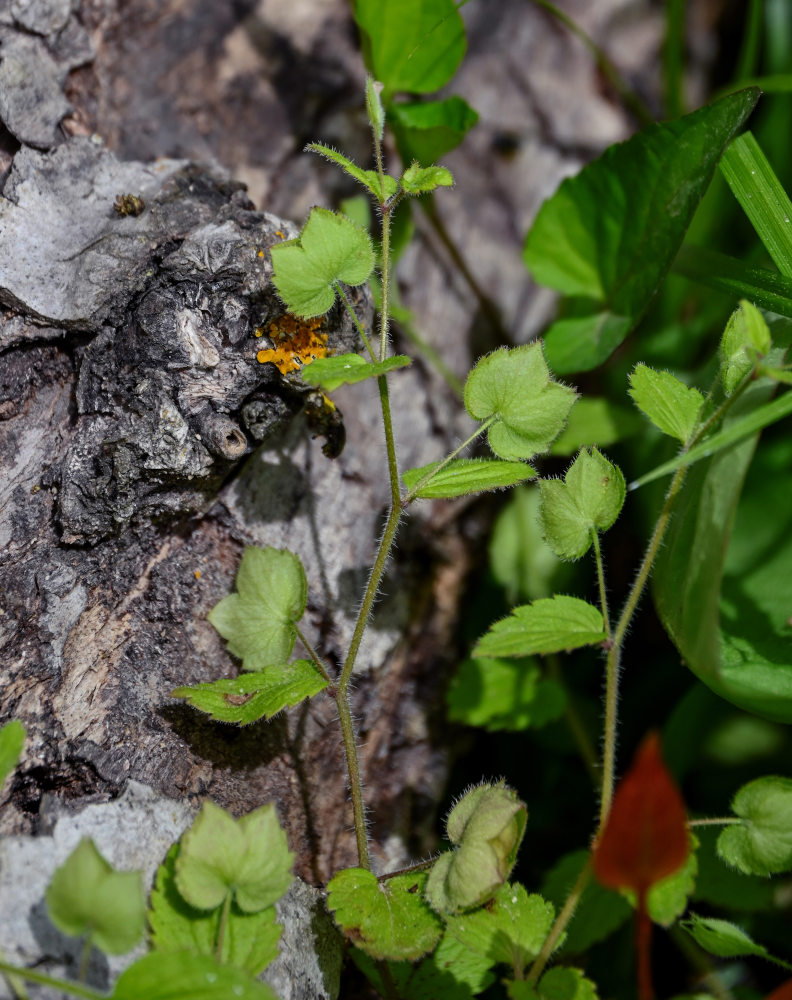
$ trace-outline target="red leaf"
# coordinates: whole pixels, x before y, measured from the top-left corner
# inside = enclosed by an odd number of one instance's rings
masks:
[[[689,852],[689,841],[684,803],[662,759],[659,735],[652,731],[640,746],[629,770],[616,789],[605,827],[594,849],[593,867],[596,878],[604,886],[615,889],[632,888],[642,897],[654,883],[676,871],[684,864]]]
[[[792,979],[785,982],[770,994],[765,1000],[792,1000]]]

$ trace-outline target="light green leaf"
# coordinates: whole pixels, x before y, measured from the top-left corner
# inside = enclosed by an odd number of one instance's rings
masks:
[[[26,730],[19,720],[13,719],[0,728],[0,789],[8,776],[16,767],[23,749],[26,735]]]
[[[317,359],[302,370],[302,378],[305,383],[316,386],[330,393],[343,384],[354,384],[368,378],[377,377],[396,369],[411,365],[411,358],[404,355],[393,356],[379,362],[371,363],[359,355],[350,353],[336,356]]]
[[[520,979],[526,967],[539,952],[552,924],[554,916],[553,906],[536,894],[528,895],[523,885],[506,883],[499,888],[487,906],[464,915],[448,918],[447,931],[465,947],[487,958],[491,964],[506,964]]]
[[[400,179],[400,185],[407,194],[419,194],[432,191],[439,187],[450,187],[454,185],[454,178],[450,171],[443,167],[436,166],[422,167],[417,162],[413,162],[410,167],[405,170]]]
[[[237,592],[221,600],[208,615],[209,621],[227,641],[229,651],[242,660],[243,670],[258,671],[269,665],[281,665],[287,661],[292,651],[296,637],[296,625],[304,612],[307,600],[307,582],[300,559],[290,552],[269,547],[264,548],[246,547],[240,565],[236,581]]]
[[[506,880],[513,869],[527,820],[527,810],[514,791],[502,784],[483,784],[470,789],[453,807],[446,821],[447,837],[456,848],[440,856],[431,869],[426,886],[425,895],[431,906],[441,912],[453,914],[478,906],[490,899]]]
[[[154,950],[172,952],[188,951],[194,954],[216,956],[219,925],[223,910],[203,911],[190,906],[180,894],[176,886],[175,861],[180,849],[177,843],[171,847],[165,860],[159,867],[150,899],[148,918],[151,934],[151,944]],[[268,907],[256,913],[244,913],[233,903],[229,908],[223,940],[222,962],[241,969],[252,976],[257,976],[277,956],[282,927],[277,923],[274,907]]]
[[[578,559],[586,553],[592,544],[592,533],[605,531],[614,523],[623,506],[626,490],[625,480],[619,468],[609,461],[595,448],[581,451],[565,474],[564,480],[540,480],[540,519],[545,539],[555,554],[561,559]]]
[[[792,869],[792,778],[768,776],[756,779],[743,786],[734,798],[732,809],[741,821],[725,828],[718,837],[717,850],[721,858],[744,873],[764,876]]]
[[[362,35],[361,41],[366,66],[375,78],[384,84],[386,101],[395,92],[426,93],[440,89],[451,79],[463,57],[466,46],[464,23],[453,0],[355,0],[354,16]]]
[[[297,660],[289,664],[267,667],[261,672],[243,674],[238,677],[180,687],[171,692],[171,697],[184,699],[192,706],[216,721],[241,725],[247,725],[262,719],[269,719],[285,708],[292,707],[306,698],[312,697],[327,687],[327,683],[311,661]]]
[[[721,362],[720,373],[726,396],[731,395],[737,386],[753,369],[757,361],[757,355],[766,355],[771,348],[771,338],[769,329],[760,311],[751,303],[743,299],[728,321],[721,340],[720,349]]]
[[[726,865],[716,852],[716,840],[720,833],[714,826],[697,830],[701,845],[698,854],[699,869],[693,899],[721,908],[741,912],[756,912],[773,909],[775,888],[772,880],[765,877],[747,875]]]
[[[265,984],[252,979],[241,970],[225,965],[219,965],[213,958],[184,952],[176,954],[153,952],[134,963],[119,976],[110,1000],[209,1000],[278,1000],[274,992]]]
[[[421,498],[449,498],[484,491],[507,488],[536,476],[535,470],[523,462],[509,462],[497,460],[475,459],[455,459],[447,464],[424,486],[414,494]],[[434,462],[422,467],[405,470],[402,474],[402,479],[411,494],[415,487],[440,462]]]
[[[439,940],[442,933],[442,924],[423,899],[423,890],[427,877],[425,873],[399,876],[380,882],[374,874],[360,867],[340,871],[328,884],[328,908],[333,912],[337,925],[365,952],[377,959],[414,960],[431,951]]]
[[[398,191],[398,182],[392,177],[388,175],[383,175],[381,186],[379,173],[375,170],[365,170],[361,168],[350,159],[338,151],[320,143],[310,143],[305,147],[305,151],[311,151],[337,164],[348,174],[369,190],[382,203]],[[343,279],[348,284],[360,284],[360,281],[349,281]],[[336,218],[348,218],[343,215],[335,215]]]
[[[695,428],[704,401],[700,392],[695,387],[688,387],[669,372],[658,372],[639,362],[630,376],[631,387],[629,393],[639,408],[662,432],[678,439],[684,443],[689,439]]]
[[[552,380],[539,342],[511,349],[501,348],[480,359],[468,376],[464,392],[464,402],[469,415],[479,421],[495,416],[496,422],[488,429],[488,438],[491,449],[498,457],[509,460],[526,459],[545,451],[562,430],[576,397],[574,390]]]
[[[107,954],[122,954],[131,950],[139,941],[145,928],[145,904],[140,871],[115,871],[97,849],[92,840],[83,838],[67,860],[55,872],[46,893],[46,901],[49,915],[54,925],[65,934],[76,937],[89,935],[92,944]]]
[[[650,888],[647,895],[647,907],[649,915],[653,922],[665,927],[670,927],[684,912],[695,888],[698,871],[697,851],[699,846],[697,838],[690,833],[690,851],[684,865],[677,871],[654,883]],[[624,894],[635,908],[638,899],[633,891],[627,890]]]
[[[402,103],[391,103],[389,110],[389,116],[402,162],[435,163],[461,143],[467,133],[479,119],[479,114],[460,97],[452,96],[440,101],[430,101]]]
[[[721,919],[701,917],[691,913],[689,920],[683,922],[682,926],[704,950],[719,957],[730,958],[751,955],[768,957],[767,949],[753,941],[747,934],[734,924]]]
[[[346,217],[322,208],[313,208],[298,239],[283,242],[272,247],[273,283],[290,312],[300,317],[307,318],[324,314],[332,307],[336,296],[334,284],[340,282],[354,286],[365,283],[374,268],[374,253],[369,234]]]
[[[748,117],[760,94],[756,88],[739,92],[676,121],[650,126],[624,143],[613,146],[574,177],[564,181],[554,196],[542,206],[526,241],[525,259],[536,281],[580,299],[574,317],[557,322],[546,335],[547,356],[555,372],[583,371],[604,361],[638,321],[671,264],[723,151]]]
[[[274,904],[286,891],[293,880],[291,872],[294,856],[288,849],[285,834],[279,824],[274,806],[267,804],[236,820],[211,801],[206,801],[189,831],[184,834],[176,863],[176,885],[180,894],[188,904],[200,910],[211,910],[222,905],[228,893],[233,893],[236,903],[243,912],[254,913]]]
[[[374,81],[371,76],[367,76],[365,89],[367,114],[374,134],[377,141],[381,142],[384,134],[385,118],[385,112],[381,98],[381,94],[384,86],[381,82]]]
[[[570,413],[567,425],[558,438],[554,441],[550,450],[553,455],[573,455],[582,447],[592,446],[605,447],[638,433],[643,427],[641,419],[632,408],[611,402],[604,398],[590,397],[586,396],[578,400]]]
[[[494,624],[479,641],[473,651],[473,657],[525,656],[541,653],[552,653],[600,643],[606,638],[601,611],[581,599],[563,595],[557,595],[551,598],[544,598],[513,609],[511,615]]]
[[[464,660],[450,685],[447,696],[449,720],[494,731],[504,730],[517,731],[532,727],[540,727],[560,717],[566,705],[566,696],[563,688],[554,681],[542,679],[540,669],[530,661],[511,661],[481,658]]]
[[[584,976],[582,970],[561,966],[556,966],[545,973],[535,986],[524,981],[515,981],[507,983],[507,993],[510,1000],[598,1000],[595,984]]]

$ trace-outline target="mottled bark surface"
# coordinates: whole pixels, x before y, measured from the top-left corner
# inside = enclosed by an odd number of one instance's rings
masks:
[[[237,669],[205,615],[231,588],[244,544],[287,546],[303,558],[310,583],[306,629],[331,663],[343,657],[388,499],[376,390],[366,384],[336,393],[349,441],[340,459],[328,461],[305,424],[300,393],[256,359],[257,337],[282,311],[270,285],[269,246],[291,235],[310,207],[352,193],[342,176],[300,152],[306,140],[320,139],[368,161],[361,97],[363,72],[348,6],[341,0],[269,0],[208,3],[197,0],[0,1],[0,179],[5,183],[0,204],[0,638],[3,718],[20,717],[30,730],[24,761],[5,791],[0,830],[16,839],[50,833],[57,815],[119,798],[130,779],[191,808],[208,795],[237,814],[274,799],[305,879],[317,885],[355,858],[341,747],[331,701],[322,697],[271,722],[240,730],[214,725],[168,697],[174,686],[231,675]],[[483,120],[449,161],[458,188],[438,199],[446,228],[475,273],[480,296],[461,280],[437,231],[419,218],[419,236],[400,267],[402,294],[424,336],[460,376],[480,352],[504,338],[524,342],[546,321],[553,300],[532,286],[519,257],[523,236],[537,207],[564,175],[631,128],[580,43],[526,0],[466,5],[470,51],[452,88],[480,111]],[[406,845],[420,851],[440,803],[450,743],[442,715],[443,680],[459,654],[454,641],[459,599],[487,517],[480,507],[427,504],[404,529],[362,654],[355,694],[375,853],[380,865],[402,862]],[[402,466],[421,464],[443,453],[465,427],[449,389],[421,362],[393,378],[393,406]],[[661,26],[649,0],[571,0],[567,4],[651,101]],[[354,347],[351,323],[335,309],[324,328],[334,350]],[[21,917],[6,922],[4,948],[34,957]],[[141,214],[118,214],[113,202],[126,193],[143,197]],[[370,324],[371,302],[357,295],[358,312]]]

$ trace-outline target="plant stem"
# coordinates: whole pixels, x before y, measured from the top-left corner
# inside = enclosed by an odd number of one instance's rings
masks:
[[[368,846],[367,828],[355,728],[353,723],[348,695],[346,687],[342,690],[339,686],[336,696],[336,700],[346,760],[352,806],[359,866],[370,871],[370,856]]]
[[[552,927],[526,977],[526,981],[531,984],[535,984],[539,978],[558,943],[562,934],[573,916],[582,895],[592,875],[591,861],[589,857],[582,869]]]
[[[302,631],[296,624],[295,629],[298,637],[309,655],[312,661],[324,679],[331,686],[334,682],[327,669]]]
[[[357,330],[373,363],[376,358],[370,341],[361,322],[339,282],[335,282],[335,289],[345,306]]]
[[[223,964],[223,951],[231,904],[232,894],[229,890],[224,901],[216,935],[215,958],[219,964]]]
[[[398,876],[416,873],[423,871],[434,865],[440,855],[440,853],[426,860],[412,864],[404,868],[400,869],[377,876],[378,882],[384,882]]]
[[[736,816],[730,817],[707,818],[693,819],[689,819],[687,823],[688,828],[731,825],[736,824],[740,822]]]
[[[78,970],[78,979],[81,983],[85,981],[89,961],[92,948],[92,936],[89,932],[86,937],[82,947],[80,960]]]
[[[17,976],[28,981],[46,985],[78,997],[86,998],[86,1000],[108,1000],[107,994],[102,993],[76,982],[55,977],[0,960],[0,972],[12,976]]]
[[[597,529],[592,529],[592,541],[596,566],[601,609],[607,638],[611,640],[611,630],[604,573],[604,569]]]
[[[402,501],[405,506],[411,503],[416,499],[418,492],[426,486],[437,474],[486,430],[499,418],[494,414],[485,421],[463,442],[452,452],[443,459],[431,470],[423,476]]]

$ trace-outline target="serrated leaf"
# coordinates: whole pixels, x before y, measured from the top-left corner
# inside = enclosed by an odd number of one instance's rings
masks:
[[[459,940],[462,945],[488,959],[491,964],[506,964],[519,979],[527,965],[539,952],[552,924],[554,913],[554,907],[536,894],[529,895],[521,884],[506,884],[499,888],[487,906],[462,916],[452,917],[447,921],[447,931]]]
[[[243,912],[254,913],[274,904],[286,891],[293,880],[291,872],[294,856],[288,849],[285,833],[279,825],[274,805],[267,804],[236,820],[214,803],[206,801],[192,826],[184,835],[176,862],[176,884],[179,892],[186,902],[197,909],[208,910],[221,906],[230,892]]]
[[[669,372],[656,371],[639,362],[630,376],[631,387],[629,393],[639,408],[662,432],[676,438],[684,443],[689,439],[695,427],[704,401],[700,392],[695,387],[688,387]]]
[[[415,161],[402,175],[399,182],[403,190],[408,194],[419,194],[432,191],[439,187],[450,187],[454,185],[454,178],[450,171],[443,167],[436,166],[422,167]]]
[[[455,848],[439,857],[431,869],[426,886],[425,895],[431,906],[441,912],[453,914],[478,906],[490,899],[509,876],[514,866],[527,821],[527,810],[514,791],[502,784],[483,784],[470,789],[452,809],[446,821],[447,836]]]
[[[745,873],[764,876],[792,869],[792,779],[772,776],[757,778],[744,786],[737,792],[731,807],[741,821],[725,828],[718,837],[717,852],[724,861]]]
[[[99,852],[92,840],[84,837],[64,863],[55,872],[46,893],[47,908],[53,924],[65,934],[77,937],[89,935],[92,944],[107,954],[122,954],[132,949],[141,938],[145,925],[145,904],[140,871],[119,872],[114,869]]]
[[[771,347],[771,335],[766,322],[760,311],[752,303],[742,299],[738,308],[729,318],[720,343],[720,355],[721,359],[720,374],[726,396],[731,395],[743,378],[751,372],[757,361],[757,356],[763,356],[768,353]]]
[[[299,317],[308,318],[324,314],[331,308],[336,298],[335,283],[340,282],[353,286],[360,285],[368,279],[374,267],[374,252],[368,233],[344,216],[322,208],[314,208],[297,239],[277,244],[271,248],[273,267],[273,283],[290,312]]]
[[[278,1000],[274,992],[265,984],[252,979],[241,970],[225,965],[219,965],[213,958],[187,953],[172,954],[153,951],[122,972],[109,1000],[210,1000]]]
[[[479,421],[495,416],[496,422],[488,429],[488,438],[491,449],[498,457],[509,460],[529,458],[548,449],[552,441],[561,431],[577,396],[576,391],[552,380],[539,342],[511,349],[501,348],[480,359],[468,376],[464,391],[464,402],[469,415]]]
[[[691,913],[689,920],[682,923],[683,927],[704,950],[719,957],[729,958],[750,955],[767,957],[767,949],[753,941],[747,934],[734,924],[717,918],[707,918]]]
[[[303,381],[329,392],[333,391],[343,384],[354,384],[368,378],[378,377],[396,369],[411,365],[411,358],[403,355],[392,356],[383,361],[371,363],[359,355],[351,353],[337,356],[317,359],[301,371]]]
[[[676,121],[650,126],[627,141],[610,147],[601,157],[585,167],[576,177],[564,180],[555,195],[541,207],[526,242],[524,259],[537,281],[578,299],[577,316],[556,322],[546,336],[547,357],[556,373],[591,369],[606,359],[637,323],[675,257],[694,212],[709,183],[721,153],[752,111],[760,93],[754,88],[734,94]]]
[[[455,95],[439,101],[406,102],[392,103],[389,108],[389,116],[400,157],[406,163],[416,160],[420,163],[435,163],[461,143],[467,133],[478,121],[479,115],[464,99]]]
[[[332,148],[319,143],[309,143],[304,150],[314,152],[339,165],[342,169],[370,191],[379,201],[383,202],[397,192],[399,186],[397,181],[389,175],[383,175],[382,183],[378,172],[374,170],[366,170],[361,168],[345,155]],[[348,284],[360,284],[360,281],[355,282],[340,278]],[[339,218],[348,218],[342,214]]]
[[[542,678],[540,669],[529,661],[510,661],[486,658],[464,660],[450,685],[447,696],[448,720],[484,728],[488,731],[518,731],[531,727],[540,727],[560,717],[566,705],[566,697],[563,687],[554,681]]]
[[[23,749],[27,731],[19,720],[13,719],[0,728],[0,789],[8,776],[16,767]]]
[[[218,932],[223,910],[219,908],[212,911],[198,910],[187,903],[177,889],[175,875],[175,861],[180,848],[177,843],[171,847],[163,863],[159,866],[150,899],[148,920],[151,931],[151,945],[154,950],[169,952],[189,951],[194,954],[216,957]],[[282,927],[277,923],[274,907],[268,907],[256,913],[244,913],[233,903],[228,910],[222,949],[222,963],[232,965],[256,977],[278,954]]]
[[[545,539],[557,557],[565,559],[578,559],[587,552],[593,542],[592,533],[605,531],[614,523],[623,506],[626,490],[624,477],[619,468],[608,460],[595,448],[581,451],[565,474],[564,480],[540,480],[540,518]]]
[[[499,460],[473,459],[455,459],[447,464],[425,485],[416,492],[415,496],[422,498],[448,498],[497,489],[504,489],[534,477],[537,472],[524,462],[510,462]],[[410,494],[419,482],[438,466],[439,461],[424,466],[406,470],[401,474],[404,483]]]
[[[507,994],[511,1000],[598,1000],[595,984],[584,976],[580,969],[558,966],[547,971],[535,986],[524,981],[515,981],[507,983]]]
[[[237,592],[221,600],[208,615],[208,619],[226,641],[230,652],[242,660],[243,670],[258,671],[269,665],[281,665],[288,660],[296,639],[296,624],[303,615],[307,600],[307,583],[304,570],[298,557],[290,552],[273,548],[246,547],[241,561],[236,580]]]
[[[337,925],[366,953],[377,959],[414,960],[431,951],[440,939],[443,925],[423,900],[423,890],[427,877],[425,873],[399,876],[380,882],[373,873],[361,868],[341,870],[328,884],[328,908],[333,912]]]
[[[269,719],[285,708],[292,707],[306,698],[312,697],[327,687],[327,683],[311,661],[297,660],[289,664],[266,667],[263,672],[242,674],[238,677],[180,687],[171,692],[171,697],[184,699],[193,707],[219,722],[247,725],[262,719]]]
[[[476,657],[527,656],[539,653],[549,653],[572,649],[601,642],[607,637],[601,612],[586,601],[565,595],[557,595],[551,598],[543,598],[526,605],[515,608],[509,616],[494,624],[475,646],[472,655]]]

